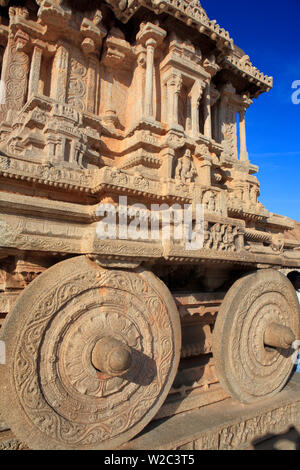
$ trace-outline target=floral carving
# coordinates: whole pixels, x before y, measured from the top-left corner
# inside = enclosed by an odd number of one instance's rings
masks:
[[[67,103],[73,106],[79,110],[84,112],[85,108],[84,100],[86,92],[86,80],[87,68],[84,62],[83,58],[79,56],[71,59],[70,70],[69,87],[68,92]]]

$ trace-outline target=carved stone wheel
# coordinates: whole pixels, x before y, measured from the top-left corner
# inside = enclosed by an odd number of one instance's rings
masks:
[[[181,335],[179,315],[172,297],[165,285],[149,271],[139,269],[132,271],[104,269],[84,256],[64,261],[54,266],[33,281],[20,297],[12,311],[1,336],[6,343],[7,353],[7,366],[0,366],[0,413],[19,439],[23,440],[31,449],[112,449],[135,437],[155,415],[165,400],[176,374],[180,357]]]
[[[236,282],[227,293],[219,311],[214,329],[213,344],[213,352],[217,376],[225,390],[234,398],[243,403],[249,403],[267,397],[273,396],[283,388],[287,381],[293,368],[292,356],[295,351],[291,347],[294,340],[300,338],[300,315],[299,306],[294,288],[284,275],[274,270],[264,270],[247,275]]]

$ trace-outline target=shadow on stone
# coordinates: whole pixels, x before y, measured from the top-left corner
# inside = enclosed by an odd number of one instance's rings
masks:
[[[252,446],[253,450],[300,450],[300,434],[297,429],[292,425],[288,430],[288,431],[281,434],[268,434],[258,441],[253,441]]]

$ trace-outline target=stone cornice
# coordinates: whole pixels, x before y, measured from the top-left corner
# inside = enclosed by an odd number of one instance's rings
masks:
[[[223,46],[232,49],[233,47],[233,41],[230,37],[229,32],[222,28],[218,24],[215,20],[210,20],[205,11],[197,0],[129,0],[127,8],[123,10],[120,10],[118,1],[114,0],[107,0],[107,3],[110,5],[118,19],[125,23],[135,14],[138,9],[144,6],[152,10],[157,14],[167,12],[178,19],[185,22],[189,26],[193,27],[211,38],[212,40],[221,42]]]
[[[210,20],[199,1],[195,0],[129,0],[127,8],[120,10],[118,1],[114,0],[107,0],[107,2],[113,10],[118,19],[125,23],[143,6],[149,8],[157,14],[166,12],[203,34],[207,36],[216,43],[216,48],[221,52],[219,61],[222,66],[232,70],[240,75],[251,83],[255,84],[260,89],[257,94],[270,90],[273,85],[273,77],[268,76],[261,72],[251,64],[249,57],[245,55],[238,57],[239,51],[229,33],[214,20]]]
[[[240,58],[230,54],[222,57],[219,63],[222,67],[232,70],[236,73],[240,74],[244,78],[248,80],[249,82],[254,84],[263,90],[260,92],[269,91],[273,86],[273,77],[268,76],[261,72],[255,67],[251,64],[249,57],[245,55]]]

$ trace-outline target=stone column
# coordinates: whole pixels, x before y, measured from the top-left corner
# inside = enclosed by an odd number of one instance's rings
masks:
[[[146,72],[145,95],[145,115],[147,118],[154,119],[153,112],[153,91],[154,69],[154,54],[156,45],[156,41],[153,39],[149,39],[146,43]]]
[[[196,139],[199,135],[200,130],[199,115],[199,108],[200,102],[203,92],[204,83],[199,81],[196,81],[191,91],[191,108],[192,130],[192,137]]]
[[[210,141],[212,137],[212,131],[211,110],[211,100],[210,89],[210,85],[208,84],[205,89],[204,94],[204,134]]]
[[[88,58],[88,83],[86,97],[86,108],[90,113],[97,114],[97,93],[98,71],[98,62],[97,57],[90,55]]]
[[[4,82],[8,73],[8,69],[10,58],[10,50],[12,43],[12,42],[9,38],[8,41],[6,45],[5,50],[3,54],[2,62],[1,79]]]
[[[9,36],[5,52],[3,57],[2,74],[2,80],[5,84],[6,91],[5,96],[6,103],[3,107],[0,117],[9,121],[13,120],[15,116],[12,110],[21,110],[26,101],[28,89],[29,63],[29,55],[24,51],[28,43],[28,35],[22,35],[20,31],[20,36],[23,37],[15,38],[11,33]]]
[[[178,126],[178,110],[179,96],[181,91],[182,83],[182,79],[180,74],[172,73],[170,77],[167,80],[167,94],[168,98],[167,100],[168,104],[167,115],[167,121],[170,127],[173,126]]]
[[[246,131],[245,116],[246,110],[244,109],[239,112],[239,119],[240,139],[240,160],[243,161],[249,161],[249,159],[246,142]]]
[[[201,179],[201,183],[206,186],[211,186],[211,172],[212,162],[208,159],[203,159],[201,163],[201,173],[200,171]]]
[[[67,48],[63,45],[59,45],[55,57],[53,67],[53,71],[54,77],[51,86],[51,97],[57,101],[62,103],[66,103],[67,93],[68,70],[69,66],[69,52]]]
[[[145,80],[146,58],[146,51],[144,47],[140,44],[136,47],[137,63],[137,68],[135,72],[133,80],[134,80],[135,93],[135,97],[136,97],[133,110],[132,121],[135,124],[139,122],[143,118],[144,114],[145,104],[145,97],[144,93],[145,89]]]
[[[173,82],[173,78],[168,78],[166,82],[166,93],[167,97],[166,102],[166,121],[170,127],[172,125],[173,117],[173,103],[174,95],[172,90]]]
[[[30,99],[31,95],[38,94],[39,88],[39,84],[40,74],[42,59],[42,51],[41,47],[35,46],[33,50],[30,72],[29,81],[28,92],[28,96]]]
[[[219,115],[219,109],[217,104],[216,107],[212,109],[212,116],[214,133],[213,137],[218,143],[220,140],[220,134]]]
[[[173,91],[174,95],[173,100],[173,122],[177,125],[178,125],[179,117],[179,97],[181,92],[182,86],[182,79],[180,75],[177,75],[174,82]]]
[[[185,128],[186,132],[190,134],[192,131],[192,118],[191,113],[192,105],[192,101],[190,96],[188,96],[187,99],[187,111],[185,124]]]
[[[212,129],[211,133],[214,140],[219,141],[219,108],[217,103],[220,97],[220,93],[217,88],[213,85],[211,83],[210,88],[210,95],[211,117],[211,121]]]
[[[161,151],[160,155],[162,159],[162,165],[160,171],[160,176],[161,180],[165,181],[169,181],[172,179],[173,163],[175,156],[175,151],[170,148],[166,148]]]
[[[193,96],[191,100],[191,109],[192,129],[192,136],[195,138],[197,138],[199,134],[200,129],[199,124],[199,109],[200,97],[196,98],[198,97]]]
[[[2,89],[2,94],[1,98],[2,100],[2,104],[0,104],[0,121],[5,120],[7,112],[7,104],[6,106],[7,101],[6,80],[9,62],[10,55],[9,50],[10,45],[8,40],[8,42],[5,49],[2,60],[1,80],[4,84],[4,86]]]
[[[220,115],[222,144],[224,148],[224,154],[228,159],[233,160],[238,160],[237,137],[237,111],[241,108],[241,104],[239,104],[240,99],[236,93],[235,88],[229,83],[224,85],[221,92]]]
[[[138,46],[141,45],[146,49],[146,72],[145,87],[144,116],[151,120],[155,120],[154,113],[153,99],[154,81],[154,55],[156,47],[160,44],[167,35],[166,31],[162,29],[158,26],[149,22],[145,23],[141,23],[139,32],[136,37]]]

